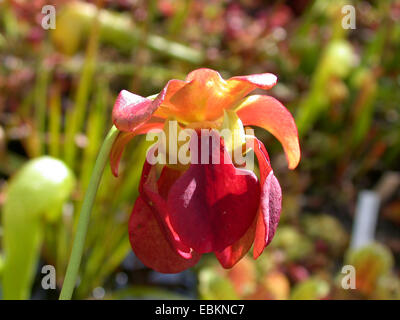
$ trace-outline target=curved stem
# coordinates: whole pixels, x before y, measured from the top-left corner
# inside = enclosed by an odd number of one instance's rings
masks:
[[[105,139],[99,153],[93,170],[88,188],[83,202],[71,253],[63,285],[59,299],[62,300],[67,300],[71,299],[77,279],[80,264],[84,248],[84,245],[87,231],[90,217],[96,195],[104,169],[106,165],[112,145],[116,138],[119,132],[117,128],[114,125],[110,130]]]

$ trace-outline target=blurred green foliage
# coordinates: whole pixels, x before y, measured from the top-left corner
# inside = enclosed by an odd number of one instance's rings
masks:
[[[296,300],[316,300],[325,298],[328,294],[330,289],[328,284],[326,281],[316,278],[310,278],[303,282],[302,282],[295,286],[291,295],[291,299]]]
[[[154,275],[130,255],[127,223],[137,192],[137,187],[148,143],[139,137],[130,143],[121,164],[120,177],[116,179],[106,170],[92,215],[75,298],[164,298],[199,297],[207,299],[280,299],[379,298],[398,299],[399,285],[398,267],[400,247],[398,204],[400,195],[397,187],[382,204],[383,214],[378,221],[377,239],[382,245],[365,248],[359,252],[347,253],[354,207],[358,191],[367,188],[372,190],[385,172],[400,170],[400,1],[351,1],[356,10],[356,30],[343,29],[341,7],[350,1],[258,1],[153,0],[149,1],[50,1],[57,6],[56,30],[43,30],[41,26],[43,0],[21,1],[0,1],[0,176],[0,201],[2,218],[0,268],[2,296],[56,298],[57,294],[37,288],[42,275],[35,269],[38,263],[55,265],[57,272],[57,289],[62,284],[82,201],[100,145],[111,124],[110,113],[116,96],[123,88],[144,96],[156,94],[170,78],[184,79],[185,74],[198,67],[209,67],[220,71],[224,77],[271,71],[279,76],[279,84],[268,93],[282,101],[295,116],[301,138],[302,160],[296,171],[288,172],[281,147],[269,134],[256,131],[269,150],[273,167],[283,189],[283,209],[281,223],[271,245],[256,262],[247,257],[231,270],[221,270],[214,258],[205,257],[190,273],[196,281],[180,280],[174,285],[154,279]],[[50,161],[46,154],[59,160],[72,171],[64,182],[54,187],[43,186],[46,198],[37,202],[35,192],[26,190],[39,181],[31,161]],[[25,277],[7,262],[8,247],[28,242],[28,237],[32,237],[30,255],[23,256]],[[353,263],[359,271],[359,289],[346,291],[340,287],[341,265]],[[105,287],[105,295],[98,295],[96,289]],[[369,274],[372,259],[375,271]],[[52,204],[54,192],[58,195]]]

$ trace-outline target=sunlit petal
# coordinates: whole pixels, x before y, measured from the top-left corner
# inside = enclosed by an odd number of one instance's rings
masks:
[[[273,134],[281,143],[285,152],[288,162],[289,168],[294,169],[298,165],[301,156],[297,128],[294,120],[291,114],[279,101],[272,97],[263,95],[254,95],[243,99],[236,107],[237,113],[244,125],[253,125],[263,128]]]

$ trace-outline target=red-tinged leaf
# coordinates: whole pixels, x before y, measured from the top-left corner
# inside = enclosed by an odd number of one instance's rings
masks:
[[[264,96],[254,95],[244,99],[234,108],[237,110],[237,114],[243,123],[243,125],[253,125],[263,128],[271,133],[281,142],[287,158],[290,169],[294,169],[298,164],[301,156],[297,128],[294,119],[290,113],[279,101],[272,97],[263,95]]]

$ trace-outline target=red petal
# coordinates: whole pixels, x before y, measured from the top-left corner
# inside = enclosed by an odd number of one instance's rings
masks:
[[[227,247],[223,251],[214,253],[222,266],[227,269],[232,268],[238,261],[242,259],[249,250],[250,249],[255,237],[256,219],[248,230],[239,240],[232,245]]]
[[[175,273],[180,272],[195,265],[200,260],[200,255],[197,255],[190,259],[184,259],[173,250],[161,229],[159,224],[153,214],[151,210],[140,196],[136,201],[134,208],[129,221],[129,237],[132,248],[138,258],[147,266],[159,272],[166,273]]]
[[[255,234],[253,250],[253,255],[254,259],[257,259],[262,253],[267,244],[268,238],[268,231],[269,219],[266,218],[268,217],[264,217],[263,213],[260,209],[257,215],[256,229]]]
[[[290,169],[294,169],[298,164],[300,160],[300,150],[297,127],[293,118],[289,111],[277,100],[273,97],[267,96],[254,95],[246,98],[237,106],[237,114],[243,123],[243,125],[253,125],[261,127],[272,133],[281,143],[285,151],[289,166]]]
[[[123,89],[119,94],[114,105],[112,113],[113,124],[120,130],[125,132],[134,131],[140,126],[151,118],[153,114],[165,99],[168,88],[168,83],[154,100],[148,99],[132,93]]]
[[[280,219],[282,198],[282,193],[280,185],[277,179],[271,171],[264,185],[261,197],[261,205],[263,208],[263,212],[266,212],[266,207],[268,207],[269,213],[269,226],[267,240],[267,245],[271,242],[274,236]]]
[[[268,154],[262,142],[255,138],[254,139],[254,151],[257,157],[260,171],[260,181],[261,189],[260,206],[257,218],[253,252],[254,258],[257,258],[262,252],[267,245],[271,242],[276,230],[279,221],[281,209],[281,202],[282,198],[281,189],[278,181],[274,175],[270,164]]]
[[[173,185],[168,196],[168,205],[172,225],[184,243],[201,253],[223,250],[240,239],[250,227],[253,221],[259,205],[260,188],[256,177],[252,172],[235,168],[231,163],[224,163],[224,158],[230,158],[223,146],[223,140],[221,140],[221,148],[216,148],[214,143],[209,143],[214,147],[209,154],[209,164],[191,164],[189,168]],[[211,164],[212,157],[220,159],[220,164]],[[220,139],[216,133],[212,132],[213,139]],[[201,139],[199,135],[198,145],[201,146]],[[201,159],[201,151],[198,155]]]
[[[146,161],[143,168],[143,171],[139,190],[142,197],[151,208],[155,217],[158,221],[164,234],[169,241],[172,247],[179,255],[186,259],[192,258],[192,255],[197,255],[190,247],[183,243],[180,237],[171,225],[170,218],[170,213],[167,207],[166,195],[172,184],[177,180],[181,173],[176,170],[164,167],[161,175],[157,182],[156,171],[156,166],[152,166]]]
[[[264,249],[272,240],[277,228],[280,219],[282,195],[279,183],[271,170],[262,187],[260,210],[260,214],[258,218],[253,251],[254,258],[257,258],[261,254]]]
[[[127,143],[137,135],[144,134],[154,129],[162,129],[164,124],[161,122],[150,122],[142,124],[133,131],[129,132],[120,132],[113,144],[110,153],[110,163],[112,172],[115,177],[118,177],[118,171],[120,160],[122,156],[124,150]]]
[[[182,174],[181,170],[176,170],[171,168],[167,166],[165,166],[162,171],[160,177],[157,182],[159,193],[163,198],[167,199],[168,194],[171,187]]]
[[[248,138],[253,140],[251,145],[255,146],[253,148],[257,158],[259,165],[260,176],[260,180],[261,186],[263,181],[265,181],[267,177],[272,170],[268,153],[264,145],[260,140],[255,137]]]

